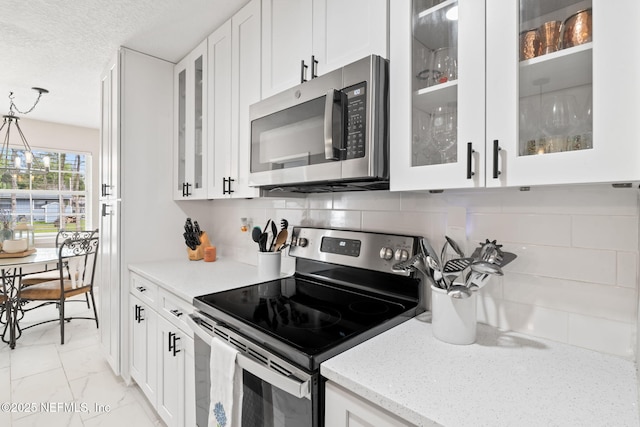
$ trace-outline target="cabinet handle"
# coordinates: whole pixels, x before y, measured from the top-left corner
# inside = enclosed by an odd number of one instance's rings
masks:
[[[112,214],[112,213],[107,211],[108,207],[110,207],[111,206],[103,202],[102,206],[102,210],[101,214],[103,218],[104,217]]]
[[[111,193],[109,193],[107,189],[111,188],[111,186],[105,183],[103,183],[102,186],[102,197],[111,195]]]
[[[169,332],[168,335],[168,352],[172,352],[173,348],[174,344],[175,346],[175,340],[174,342],[173,338],[175,334],[173,332]]]
[[[178,349],[176,344],[178,343],[176,342],[182,338],[176,336],[176,334],[173,334],[173,354],[174,358],[177,354],[177,353],[181,352],[181,349]]]
[[[318,61],[316,60],[314,55],[312,55],[311,58],[311,79],[318,77],[317,73],[317,69]]]
[[[183,315],[184,314],[177,309],[173,309],[175,310],[170,310],[170,311],[174,316],[179,317]]]
[[[472,171],[472,163],[473,153],[476,153],[475,152],[472,147],[472,142],[468,142],[467,145],[467,174],[466,178],[468,179],[472,179],[472,176],[476,174]]]
[[[301,60],[301,73],[300,82],[303,83],[307,81],[306,76],[306,72],[308,67],[305,63],[304,60]]]
[[[183,197],[188,197],[192,194],[189,191],[189,187],[192,186],[191,184],[187,182],[188,183],[183,183]]]
[[[226,185],[227,181],[226,177],[223,177],[223,195],[227,194]]]
[[[501,149],[500,145],[499,147],[499,142],[497,139],[493,141],[493,175],[492,175],[494,179],[497,179],[501,173],[498,168],[499,162],[499,152]]]
[[[231,189],[231,183],[236,181],[230,177],[228,179],[228,194],[231,194],[235,191]]]
[[[140,323],[144,320],[145,320],[143,316],[144,312],[144,308],[142,306],[136,305],[135,308],[136,308],[135,319],[138,322],[136,323]]]
[[[140,323],[140,319],[139,321],[140,315],[140,305],[139,307],[136,303],[135,307],[134,316],[134,320],[138,323]]]

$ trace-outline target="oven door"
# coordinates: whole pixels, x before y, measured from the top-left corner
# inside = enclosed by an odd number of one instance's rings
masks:
[[[211,351],[209,343],[213,335],[238,349],[237,366],[242,369],[242,402],[241,427],[320,427],[320,419],[318,374],[312,375],[269,353],[236,333],[218,325],[209,319],[196,314],[187,318],[194,332],[196,393],[196,425],[202,427],[207,427],[210,408],[210,359]]]

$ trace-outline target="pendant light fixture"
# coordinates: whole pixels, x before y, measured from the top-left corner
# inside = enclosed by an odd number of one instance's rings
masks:
[[[29,174],[33,175],[40,174],[45,174],[49,172],[50,164],[50,160],[47,155],[41,159],[36,158],[19,125],[19,117],[16,116],[16,112],[24,115],[30,113],[37,105],[42,95],[48,93],[48,90],[41,88],[33,87],[32,89],[38,92],[38,96],[32,107],[25,111],[20,111],[14,102],[14,95],[11,91],[9,95],[10,102],[9,113],[3,116],[3,122],[0,128],[0,138],[2,138],[2,147],[0,151],[0,171],[3,178],[6,175]],[[21,149],[15,136],[16,132],[22,145]],[[4,136],[1,135],[4,130],[5,132]]]

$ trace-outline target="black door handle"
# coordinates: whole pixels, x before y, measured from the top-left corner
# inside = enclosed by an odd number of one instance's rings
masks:
[[[494,179],[497,179],[501,173],[499,170],[499,152],[501,149],[500,145],[499,147],[499,142],[497,139],[493,141],[493,173],[492,175]]]
[[[230,176],[228,179],[228,194],[231,194],[235,191],[231,189],[231,183],[236,181],[235,180],[234,178],[233,180]]]
[[[476,174],[472,171],[472,161],[473,153],[475,152],[472,147],[472,142],[468,142],[467,145],[467,171],[466,178],[468,179],[472,179],[472,176]]]
[[[311,79],[318,77],[317,73],[317,69],[318,61],[316,60],[314,55],[312,55],[311,58]]]
[[[303,83],[307,81],[306,76],[306,71],[308,67],[305,63],[304,60],[301,60],[301,73],[300,82]]]

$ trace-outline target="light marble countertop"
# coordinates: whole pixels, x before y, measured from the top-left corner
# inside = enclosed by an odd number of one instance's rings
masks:
[[[156,283],[191,304],[194,297],[198,296],[262,282],[273,278],[259,275],[256,266],[239,262],[219,256],[215,262],[191,261],[185,257],[184,259],[155,261],[129,264],[128,269]]]
[[[454,345],[441,342],[433,337],[429,312],[423,314],[373,338],[321,364],[322,375],[358,395],[416,425],[429,425],[433,422],[446,426],[508,426],[525,425],[548,426],[640,426],[636,368],[633,362],[593,351],[517,333],[502,331],[486,325],[478,324],[476,343],[469,345]]]

